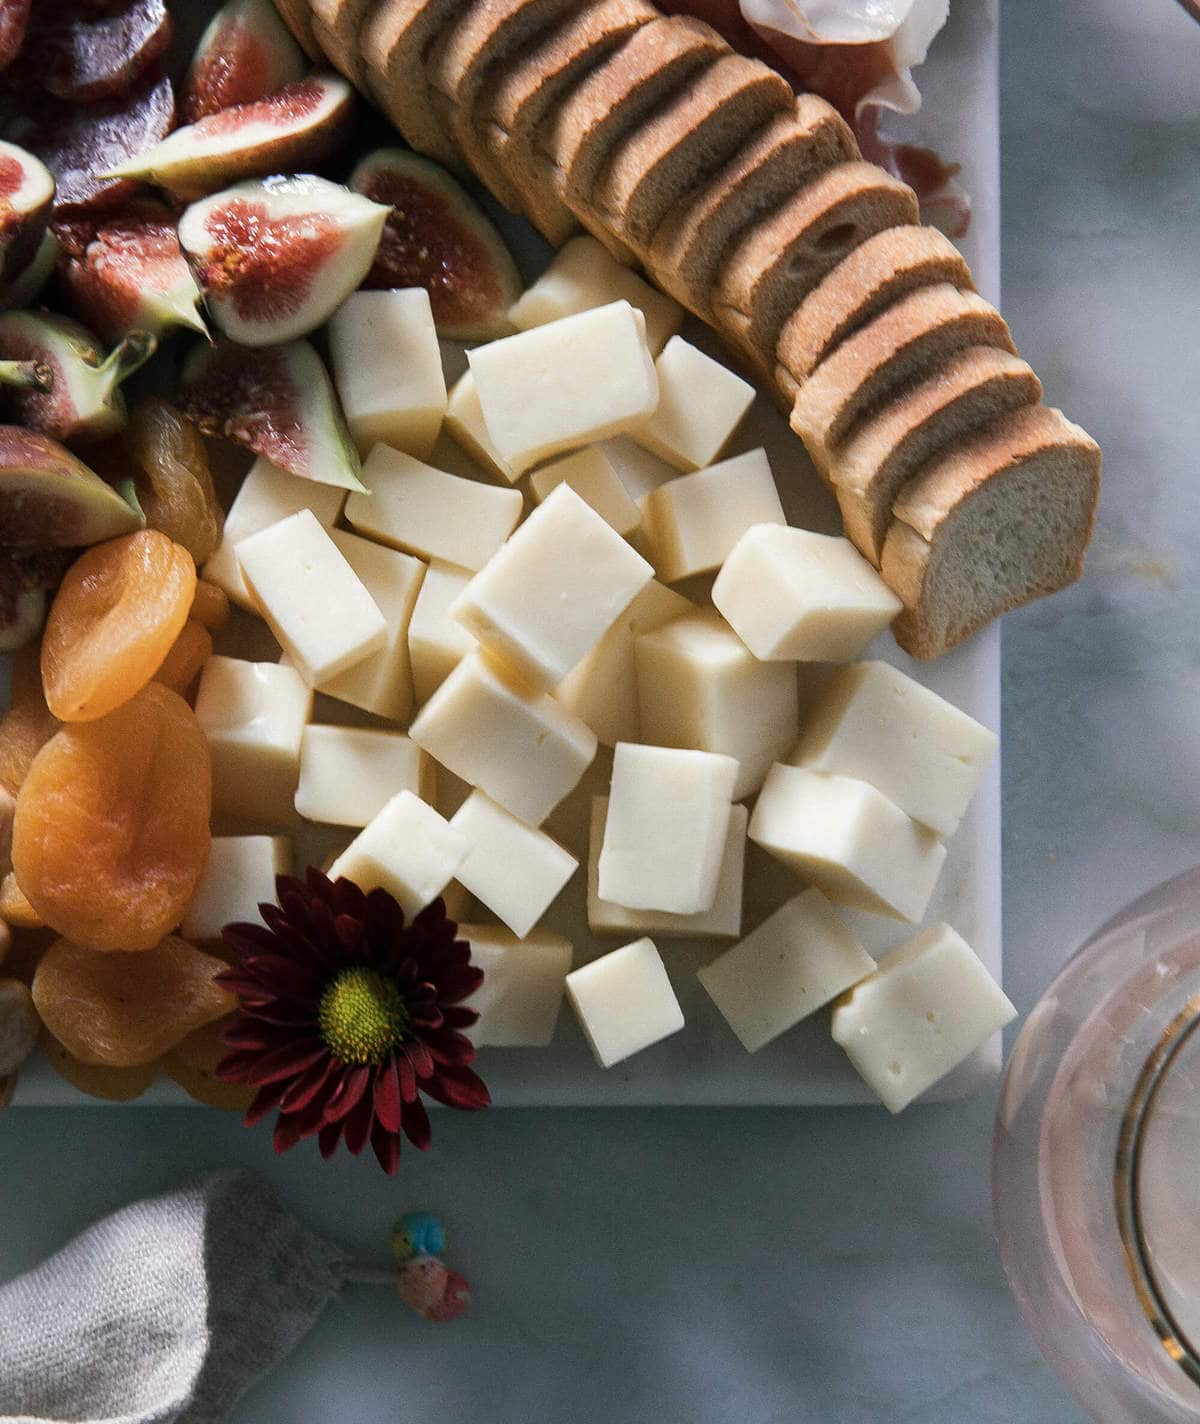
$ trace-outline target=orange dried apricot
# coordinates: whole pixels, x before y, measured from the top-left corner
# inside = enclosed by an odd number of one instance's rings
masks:
[[[13,862],[17,880],[35,910],[60,934],[96,949],[114,951],[150,950],[181,920],[206,865],[210,846],[211,768],[207,739],[191,708],[175,692],[153,681],[121,708],[94,722],[65,725],[36,757],[18,797],[13,836]]]
[[[162,532],[189,551],[197,565],[203,563],[220,543],[224,514],[217,499],[203,439],[197,427],[177,409],[161,398],[153,397],[142,402],[131,415],[122,440],[136,467],[135,486],[148,528]]]
[[[245,1112],[256,1095],[257,1089],[253,1086],[225,1083],[215,1077],[215,1067],[230,1051],[221,1036],[231,1020],[226,1017],[203,1025],[178,1043],[164,1058],[163,1066],[167,1074],[191,1097],[204,1105],[223,1110]]]
[[[212,630],[220,629],[228,622],[231,610],[230,602],[225,592],[217,585],[200,577],[197,581],[189,618],[202,624]]]
[[[169,687],[187,700],[194,688],[202,668],[212,654],[213,648],[212,637],[206,626],[189,618],[155,675],[155,680]]]
[[[12,667],[12,690],[10,710],[0,720],[0,785],[14,794],[18,791],[36,754],[58,729],[59,723],[46,707],[40,663],[40,644],[25,646],[14,655]]]
[[[81,1062],[49,1033],[45,1032],[42,1037],[41,1047],[52,1067],[63,1079],[84,1094],[107,1101],[120,1102],[131,1101],[143,1095],[151,1085],[157,1074],[157,1065],[152,1063],[131,1068],[117,1068]]]
[[[27,929],[44,928],[46,923],[32,905],[18,883],[13,872],[9,871],[0,881],[0,919],[10,926]]]

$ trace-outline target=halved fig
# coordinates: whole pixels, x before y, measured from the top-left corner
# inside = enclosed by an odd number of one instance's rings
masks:
[[[7,386],[19,389],[34,390],[46,392],[52,388],[53,375],[49,366],[39,361],[0,360],[0,386]]]
[[[459,340],[488,340],[512,331],[506,314],[522,291],[520,276],[500,234],[467,192],[438,164],[401,148],[373,150],[357,164],[348,182],[351,189],[391,208],[374,262],[362,286],[379,289],[421,286],[428,291],[439,336]]]
[[[0,140],[0,280],[10,280],[34,258],[43,236],[55,194],[55,180],[49,169],[34,155],[18,145]]]
[[[312,345],[299,339],[280,346],[251,349],[226,341],[197,346],[183,365],[182,402],[185,413],[207,434],[229,438],[301,478],[361,491],[360,462],[327,371]]]
[[[309,174],[243,183],[191,205],[179,221],[179,238],[214,321],[231,339],[250,346],[281,344],[319,327],[362,280],[373,260],[388,209],[346,188]]]
[[[21,51],[26,35],[32,0],[0,0],[0,71],[6,69],[16,58]]]
[[[60,443],[35,431],[12,425],[0,425],[0,547],[20,555],[53,548],[78,548],[133,532],[142,527],[142,517],[111,487]]]
[[[126,0],[114,9],[96,10],[80,5],[77,0],[39,0],[31,24],[27,54],[44,88],[60,98],[79,103],[90,103],[123,95],[165,54],[171,40],[171,24],[164,0]]]
[[[34,256],[12,279],[7,285],[0,284],[0,311],[30,306],[40,293],[52,274],[59,255],[59,244],[52,231],[46,230]]]
[[[251,103],[304,78],[310,68],[306,57],[280,18],[271,0],[227,0],[206,28],[198,44],[184,84],[180,105],[184,121],[190,124],[210,114],[239,105]]]
[[[331,152],[349,126],[355,94],[350,84],[338,75],[315,75],[256,101],[221,110],[175,131],[156,146],[109,167],[104,177],[134,178],[154,182],[185,201],[202,197],[237,179],[287,172],[301,166],[315,166]]]

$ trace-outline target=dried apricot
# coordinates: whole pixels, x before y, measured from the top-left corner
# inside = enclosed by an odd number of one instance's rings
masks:
[[[10,710],[0,720],[0,784],[13,794],[18,791],[36,754],[58,729],[59,723],[46,707],[41,670],[39,645],[27,645],[15,654],[12,665],[12,690]]]
[[[202,623],[189,619],[184,626],[155,675],[155,680],[171,688],[186,699],[193,690],[204,664],[213,653],[212,635]]]
[[[46,923],[32,905],[18,883],[13,872],[9,871],[0,881],[0,917],[7,925],[25,929],[35,929],[44,928]]]
[[[41,1047],[52,1067],[63,1079],[83,1093],[107,1101],[124,1102],[134,1100],[145,1093],[156,1077],[157,1065],[153,1063],[130,1068],[117,1068],[85,1063],[77,1059],[46,1031],[42,1036]]]
[[[12,950],[13,940],[12,930],[6,922],[0,919],[0,965],[4,964]]]
[[[134,483],[148,528],[161,531],[190,552],[197,566],[205,561],[220,543],[224,516],[217,499],[203,439],[195,425],[167,401],[153,397],[142,402],[131,415],[122,439],[135,465]]]
[[[189,618],[202,624],[212,630],[221,629],[228,621],[231,610],[230,601],[224,591],[217,585],[201,578],[197,581]]]
[[[148,950],[179,923],[207,863],[210,843],[211,769],[207,739],[194,714],[178,693],[152,682],[124,706],[94,722],[65,725],[36,757],[18,797],[13,838],[13,860],[17,881],[37,912],[59,933],[96,949],[117,951]]]
[[[223,1110],[245,1112],[258,1091],[254,1086],[223,1082],[215,1077],[216,1064],[230,1052],[221,1035],[230,1022],[227,1016],[202,1026],[182,1040],[164,1057],[163,1066],[167,1074],[195,1100],[205,1105]]]
[[[67,722],[91,721],[123,705],[151,680],[187,620],[196,584],[195,564],[188,552],[159,531],[145,530],[89,548],[69,569],[51,607],[42,641],[41,668],[47,705],[54,715]]]

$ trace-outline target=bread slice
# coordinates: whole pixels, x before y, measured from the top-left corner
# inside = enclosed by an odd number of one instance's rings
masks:
[[[383,0],[368,18],[360,38],[367,88],[412,148],[460,172],[466,167],[463,156],[438,119],[425,69],[424,58],[445,28],[461,15],[466,0]]]
[[[274,0],[275,7],[282,21],[309,57],[313,59],[320,59],[322,53],[314,37],[311,12],[307,0]]]
[[[365,68],[360,45],[361,32],[370,13],[376,6],[379,0],[310,0],[311,25],[313,37],[320,49],[337,70],[357,85],[365,88]]]
[[[972,345],[952,355],[943,367],[886,403],[839,448],[829,473],[842,514],[845,531],[863,554],[879,567],[884,540],[892,518],[892,501],[899,491],[944,445],[1007,412],[1040,401],[1043,387],[1032,369],[1017,356],[998,348]]]
[[[803,301],[781,330],[776,352],[779,384],[793,395],[798,387],[840,342],[901,296],[917,287],[947,282],[961,289],[975,290],[970,271],[961,254],[941,232],[931,227],[901,226],[876,233],[839,263]]]
[[[1093,530],[1100,486],[1101,454],[1096,442],[1057,410],[1035,405],[1006,415],[948,448],[902,491],[895,504],[895,517],[884,544],[882,573],[906,606],[892,628],[900,644],[915,657],[929,659],[940,655],[1004,612],[1069,585],[1081,576],[1085,551]]]

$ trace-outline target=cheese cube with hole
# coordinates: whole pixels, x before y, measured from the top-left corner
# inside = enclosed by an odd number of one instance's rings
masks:
[[[410,727],[410,736],[442,765],[530,825],[539,825],[579,781],[597,751],[597,740],[589,728],[546,694],[534,694],[510,681],[477,651],[462,659],[426,704]]]
[[[747,1051],[755,1052],[874,971],[876,963],[820,891],[812,887],[785,903],[750,934],[698,972],[700,981]]]
[[[848,539],[766,524],[747,530],[729,554],[713,587],[713,602],[757,658],[768,660],[845,661],[858,657],[873,638],[885,629],[901,610],[902,604]]]
[[[478,789],[469,796],[449,823],[467,838],[469,853],[457,871],[457,878],[477,900],[500,919],[519,939],[528,935],[577,869],[578,860],[541,830],[525,824]]]
[[[557,454],[625,430],[654,409],[658,401],[658,385],[652,356],[646,344],[644,318],[625,301],[618,301],[474,348],[468,355],[489,437],[504,463],[520,473]]]
[[[726,447],[754,401],[755,389],[750,383],[679,336],[672,337],[656,361],[660,400],[654,412],[633,428],[634,439],[680,471],[695,471],[713,464]]]
[[[458,936],[470,942],[472,963],[484,970],[484,982],[462,1005],[479,1013],[477,1022],[463,1031],[477,1047],[545,1047],[552,1041],[573,957],[573,946],[565,937],[546,931],[535,931],[523,939],[497,926],[461,923]]]
[[[984,1044],[1015,1017],[1016,1010],[968,944],[944,922],[927,929],[881,958],[876,972],[856,985],[834,1010],[831,1031],[861,1076],[892,1113],[897,1113]]]
[[[473,579],[451,608],[451,614],[490,652],[533,686],[547,690],[559,682],[593,647],[654,574],[652,567],[570,488],[560,484]]]
[[[345,489],[300,478],[279,468],[260,455],[244,477],[225,519],[222,542],[204,565],[203,576],[223,589],[229,598],[243,607],[256,613],[258,609],[242,575],[234,549],[240,541],[303,509],[309,509],[323,527],[331,528],[340,516],[347,494]]]
[[[945,847],[932,832],[917,823],[865,781],[778,764],[770,770],[751,816],[749,837],[835,901],[915,923],[923,917],[946,857]]]
[[[640,511],[626,490],[601,443],[563,458],[537,469],[530,478],[530,488],[536,501],[541,505],[560,484],[566,484],[622,537],[630,536],[640,523]]]
[[[759,662],[718,614],[699,611],[636,638],[635,647],[641,740],[650,744],[718,752],[735,758],[740,766],[733,799],[740,800],[759,788],[771,767],[794,745],[799,727],[799,692],[795,666]]]
[[[759,448],[673,480],[648,493],[644,502],[642,530],[651,548],[651,556],[660,578],[669,583],[720,567],[746,531],[756,524],[785,524],[784,514],[765,452]]]
[[[295,668],[274,663],[257,663],[216,655],[209,658],[202,671],[195,706],[196,715],[208,738],[212,765],[214,810],[265,824],[289,824],[295,820],[294,798],[298,780],[303,731],[311,714],[313,691]]]
[[[180,932],[191,943],[219,942],[225,925],[237,922],[260,923],[259,903],[276,903],[276,876],[291,872],[291,846],[287,838],[277,835],[213,836],[206,868],[183,920]]]
[[[642,502],[650,492],[678,476],[679,471],[628,436],[620,435],[598,442],[597,448],[602,451],[631,499],[638,506],[640,518]]]
[[[628,267],[617,261],[597,239],[583,234],[571,239],[556,253],[547,269],[509,310],[509,318],[518,329],[527,330],[623,299],[640,312],[645,322],[647,345],[656,355],[683,323],[684,309],[670,297],[651,286]]]
[[[596,887],[601,899],[629,909],[651,909],[691,915],[709,911],[714,904],[729,826],[732,797],[739,764],[731,757],[704,752],[619,743],[615,749],[613,775]]]
[[[838,669],[807,714],[800,739],[788,760],[791,764],[868,781],[912,817],[944,837],[954,833],[998,745],[997,735],[923,685],[886,663],[871,660]]]
[[[306,726],[301,747],[300,779],[295,799],[296,811],[309,821],[364,828],[392,798],[405,789],[432,804],[437,783],[432,762],[405,734],[390,731],[325,725]]]
[[[521,492],[484,484],[440,471],[412,456],[377,444],[363,465],[363,479],[372,493],[353,493],[346,502],[345,518],[361,534],[427,559],[437,559],[475,570],[486,564],[515,528],[524,510]]]
[[[385,646],[388,630],[383,614],[330,536],[309,510],[303,510],[238,543],[235,550],[247,583],[269,627],[298,670],[315,687]]]
[[[409,919],[438,897],[458,871],[470,848],[465,838],[434,809],[407,789],[392,797],[332,864],[328,875],[333,881],[345,876],[366,892],[379,887],[391,893]]]
[[[427,701],[459,662],[476,647],[476,641],[458,621],[450,616],[450,609],[471,580],[472,572],[434,559],[429,565],[421,584],[408,628],[408,645],[411,664],[415,702],[420,705]]]
[[[567,993],[598,1064],[606,1069],[683,1029],[684,1018],[656,945],[650,938],[643,938],[598,958],[567,975]]]
[[[512,485],[520,478],[521,473],[505,461],[496,448],[485,423],[474,376],[469,369],[462,374],[449,392],[445,426],[455,441],[485,470]]]
[[[440,431],[447,404],[447,393],[429,296],[423,287],[401,289],[356,291],[333,313],[328,325],[329,349],[336,388],[353,439],[363,457],[379,442],[424,459],[428,457]]]

